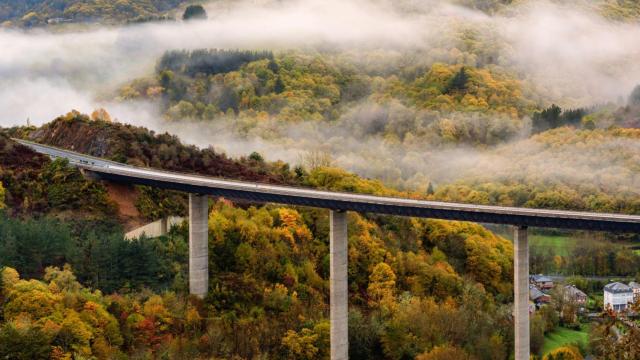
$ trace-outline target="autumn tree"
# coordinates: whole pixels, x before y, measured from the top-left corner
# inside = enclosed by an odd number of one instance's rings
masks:
[[[573,346],[564,346],[556,349],[550,352],[543,357],[542,360],[584,360],[583,356],[577,348]]]
[[[303,165],[308,169],[312,171],[331,166],[333,162],[331,156],[328,152],[320,150],[310,150],[300,155],[300,159]]]
[[[103,108],[99,108],[99,109],[94,110],[91,115],[91,119],[95,121],[99,121],[110,122],[112,121],[110,114]]]
[[[622,319],[618,317],[618,314],[611,310],[608,310],[603,313],[603,321],[592,326],[589,336],[589,346],[593,354],[599,359],[612,360],[628,360],[637,359],[640,354],[640,330],[635,326],[627,326]],[[624,328],[626,332],[621,332],[619,328]]]
[[[300,333],[289,329],[281,341],[286,350],[288,359],[303,360],[322,359],[327,357],[329,353],[329,345],[328,341],[329,331],[329,325],[326,321],[315,325],[312,329],[308,328],[303,328]]]
[[[535,313],[530,319],[530,342],[531,352],[534,354],[538,354],[542,350],[542,346],[544,341],[545,327],[545,321],[541,314]]]
[[[0,210],[4,209],[6,207],[5,200],[5,189],[2,184],[2,182],[0,182]]]
[[[452,359],[461,360],[471,360],[475,359],[475,358],[463,350],[454,346],[443,345],[434,347],[432,350],[423,353],[419,355],[414,359],[419,360],[454,360]]]
[[[394,292],[396,284],[396,276],[391,267],[385,263],[378,263],[373,269],[369,277],[369,284],[367,291],[371,304],[376,307],[380,307],[387,311],[393,310],[395,302],[394,296]]]

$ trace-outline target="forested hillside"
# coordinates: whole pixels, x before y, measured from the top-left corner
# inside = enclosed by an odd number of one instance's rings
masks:
[[[10,284],[3,288],[5,324],[0,331],[11,351],[27,346],[39,352],[36,357],[52,353],[94,355],[102,358],[117,354],[179,357],[185,355],[251,358],[258,355],[293,358],[324,358],[328,350],[328,212],[321,210],[288,207],[235,205],[223,199],[213,202],[209,217],[211,257],[211,294],[202,302],[185,297],[187,269],[187,227],[176,228],[166,237],[125,241],[121,232],[107,224],[97,227],[84,220],[70,225],[51,219],[18,220],[2,216],[0,261]],[[384,358],[397,359],[449,352],[482,359],[506,358],[512,343],[509,303],[512,296],[512,244],[476,224],[353,214],[349,216],[350,349],[353,358]],[[400,196],[508,204],[509,195],[521,202],[528,197],[507,188],[494,188],[490,194],[486,185],[447,185],[423,194],[401,192],[336,168],[323,167],[290,169],[285,163],[267,163],[257,154],[235,161],[213,152],[182,145],[176,137],[105,120],[104,112],[96,112],[93,118],[73,112],[39,128],[12,128],[9,134],[137,165],[219,175],[219,166],[238,171],[233,175],[242,179],[295,184],[333,190]],[[150,219],[164,214],[144,211],[158,207],[169,214],[184,211],[184,195],[139,187],[147,207],[136,204]],[[10,213],[21,207],[13,199],[20,189],[15,187],[15,162],[23,163],[23,157],[4,157],[6,210]],[[50,306],[26,318],[19,316],[33,301],[32,296],[45,296]],[[575,141],[566,135],[576,131],[565,128],[535,136],[558,144],[557,135],[570,145]],[[116,319],[107,334],[87,314],[98,307],[103,317]],[[635,136],[631,130],[624,132],[584,130],[582,135],[606,141],[606,136]],[[51,162],[6,139],[6,147],[14,147],[45,163]],[[581,208],[577,202],[535,204],[557,208]],[[67,335],[70,320],[84,332]],[[28,278],[40,278],[44,281],[19,281],[12,269]],[[85,187],[100,189],[103,185],[80,178]],[[105,295],[81,289],[85,286],[120,295]],[[57,160],[57,171],[76,172]],[[56,277],[64,279],[66,285],[51,285]],[[67,205],[53,203],[50,212]],[[76,299],[73,303],[59,302],[70,297]],[[164,293],[159,297],[144,289]],[[88,206],[78,203],[75,212]],[[637,255],[628,261],[639,263]],[[40,340],[33,348],[34,336]],[[548,199],[563,199],[550,194]],[[83,285],[75,284],[74,275]]]
[[[210,1],[154,0],[0,0],[0,193],[0,359],[329,359],[329,214],[327,210],[211,198],[209,204],[209,285],[206,299],[188,295],[189,230],[184,222],[161,237],[126,240],[123,232],[167,216],[187,216],[187,195],[178,192],[92,180],[62,160],[52,160],[10,140],[21,138],[137,166],[264,183],[429,200],[640,215],[640,119],[639,4],[631,0],[563,1],[454,0],[446,1],[322,0]],[[348,212],[349,355],[351,359],[507,360],[513,357],[513,248],[508,227]],[[531,351],[542,360],[565,358],[578,360],[587,355],[616,360],[633,353],[640,333],[604,308],[601,279],[640,280],[637,235],[531,229],[530,272],[561,275],[588,293],[587,312],[603,312],[597,323],[554,290],[551,303],[531,315]],[[548,349],[556,331],[584,336],[585,341]],[[186,5],[203,4],[190,10],[199,21],[180,21]]]
[[[190,172],[221,177],[270,183],[284,183],[291,179],[276,176],[278,164],[271,164],[249,157],[236,160],[216,152],[212,147],[200,150],[194,146],[183,145],[177,137],[168,133],[156,134],[148,129],[105,120],[95,115],[93,119],[88,116],[74,111],[58,118],[40,128],[24,129],[18,128],[10,132],[38,142],[72,150],[87,154],[137,166],[156,168],[185,172]]]
[[[169,10],[173,9],[185,1],[179,0],[122,0],[116,1],[94,0],[0,0],[0,24],[7,26],[15,25],[29,27],[68,22],[93,22],[97,21],[105,23],[159,19]]]
[[[103,23],[109,23],[129,21],[144,21],[158,19],[164,19],[167,12],[186,2],[185,0],[120,0],[116,2],[99,0],[0,0],[0,25],[4,22],[6,26],[19,26],[32,27],[69,21],[74,22],[88,22],[99,21]],[[640,15],[640,5],[632,0],[606,0],[588,1],[580,0],[571,5],[597,11],[607,18],[619,21],[636,21]],[[521,3],[508,0],[455,0],[454,3],[491,14],[507,13],[510,8]],[[399,6],[411,9],[411,2],[399,2]],[[556,1],[561,4],[565,1]]]
[[[580,130],[564,127],[555,130],[539,134],[529,139],[498,148],[482,162],[471,166],[465,179],[453,184],[444,185],[437,190],[435,196],[442,200],[529,207],[579,210],[600,212],[640,214],[640,199],[638,191],[637,174],[639,129]],[[501,161],[505,158],[507,153],[515,166],[503,166],[497,163],[491,164],[490,160]],[[582,169],[578,172],[568,171],[563,169]]]
[[[164,238],[127,241],[110,226],[91,226],[85,221],[72,226],[50,219],[21,220],[2,217],[0,263],[9,267],[3,271],[2,312],[5,322],[0,331],[4,354],[29,349],[29,356],[42,359],[50,354],[73,354],[103,358],[120,354],[179,357],[188,354],[205,357],[252,357],[322,358],[328,355],[328,212],[320,210],[271,206],[237,206],[223,200],[213,202],[209,219],[211,238],[211,293],[204,303],[185,297],[187,262],[187,228],[177,228]],[[508,302],[512,293],[512,244],[477,225],[442,221],[363,216],[354,213],[349,216],[350,227],[351,351],[354,358],[410,358],[438,346],[488,359],[497,354],[507,355],[511,340]],[[176,167],[168,158],[162,161],[145,158],[145,151],[164,144],[190,153],[196,161],[204,153],[180,144],[175,138],[151,134],[141,129],[70,113],[39,129],[18,127],[9,131],[12,135],[28,136],[44,142],[138,164],[165,165],[175,170],[214,172],[205,168]],[[333,190],[407,196],[371,180],[365,180],[336,168],[289,171],[290,182]],[[231,163],[270,175],[281,172],[279,168],[255,157]],[[439,320],[429,325],[414,322],[416,313],[430,313]],[[89,134],[110,144],[109,152],[97,153],[101,143],[81,141]],[[75,275],[85,286],[122,294],[108,296],[91,291],[76,282]],[[29,310],[36,298],[44,299],[36,313]],[[40,278],[45,282],[19,280],[18,275]],[[161,297],[139,289],[143,288],[166,292]],[[9,184],[5,195],[10,200],[16,190]],[[140,151],[126,152],[137,144],[144,146]],[[212,164],[224,164],[223,157]],[[8,209],[17,206],[9,200]],[[121,140],[129,146],[117,146]],[[473,328],[466,324],[473,318]],[[65,263],[72,267],[60,270]],[[451,343],[452,336],[460,340]]]
[[[552,1],[559,4],[567,4],[574,7],[580,7],[598,12],[604,16],[613,20],[622,21],[637,21],[640,14],[640,4],[633,0],[577,0],[573,1],[557,0]],[[527,1],[499,0],[456,0],[455,2],[459,4],[483,11],[487,13],[492,14],[509,11],[510,7],[524,3]]]
[[[321,54],[285,53],[275,58],[270,54],[234,52],[219,53],[198,50],[191,53],[168,52],[159,60],[156,77],[136,81],[121,89],[120,99],[159,98],[165,101],[166,115],[172,119],[197,119],[210,120],[230,112],[243,118],[259,118],[277,117],[281,121],[335,120],[358,101],[368,100],[381,104],[396,102],[411,109],[445,112],[457,111],[470,112],[481,111],[515,118],[534,111],[533,103],[522,98],[523,83],[499,67],[478,68],[474,66],[452,65],[437,63],[427,67],[420,66],[395,69],[394,73],[386,73],[375,66],[361,68],[354,59]],[[267,58],[262,60],[255,60],[248,56]],[[190,65],[197,61],[197,66]]]
[[[61,216],[66,212],[73,212],[73,210],[83,209],[73,215],[98,219],[110,216],[115,212],[113,205],[108,199],[104,187],[99,184],[85,180],[78,170],[67,167],[64,161],[50,161],[48,157],[38,154],[27,148],[12,141],[5,134],[0,134],[0,179],[4,188],[3,199],[9,213],[14,215],[29,216],[55,213]]]
[[[399,68],[391,75],[373,67],[359,67],[345,56],[291,52],[265,55],[267,59],[251,61],[249,52],[199,52],[166,53],[159,61],[155,77],[136,80],[121,89],[119,98],[124,102],[142,98],[159,102],[172,129],[186,136],[201,139],[223,133],[240,143],[260,140],[267,143],[266,151],[301,155],[303,162],[342,166],[359,174],[380,179],[388,185],[425,193],[438,200],[521,206],[632,213],[639,213],[636,171],[639,111],[637,90],[627,98],[627,105],[608,105],[565,109],[555,105],[543,106],[534,92],[527,92],[526,82],[498,65],[461,66],[438,63],[423,67]],[[236,70],[221,65],[231,63]],[[182,130],[180,124],[189,124]]]
[[[116,161],[144,167],[149,167],[184,172],[189,172],[225,178],[271,183],[292,184],[301,182],[301,169],[297,173],[283,162],[267,163],[257,153],[237,160],[231,159],[209,148],[200,150],[193,146],[183,145],[178,138],[167,133],[157,134],[146,129],[114,122],[101,118],[109,115],[102,112],[94,112],[93,119],[77,112],[71,112],[39,128],[16,128],[7,130],[7,134]],[[153,221],[164,216],[184,214],[186,207],[186,196],[179,193],[142,186],[138,186],[130,190],[136,193],[135,207],[146,220]],[[76,204],[65,196],[71,196],[91,204],[100,204],[101,202],[77,192],[68,191],[78,187],[67,177],[58,177],[60,182],[65,181],[64,185],[69,187],[59,191],[63,197],[56,201],[70,209],[77,208]],[[13,199],[22,193],[13,186],[26,186],[33,191],[38,187],[32,187],[18,175],[12,173],[3,181],[8,188],[9,203],[29,204],[29,199]],[[7,146],[15,147],[28,154],[22,157],[34,156],[46,164],[49,160],[7,140]],[[6,157],[4,160],[22,172],[26,170],[15,157]],[[41,202],[47,198],[39,193],[29,193]],[[37,212],[38,208],[35,204],[22,212]],[[78,178],[80,182],[83,178],[77,171],[68,169]],[[102,187],[98,186],[103,197],[106,190]],[[39,173],[31,177],[43,177]],[[46,177],[43,182],[50,184]]]

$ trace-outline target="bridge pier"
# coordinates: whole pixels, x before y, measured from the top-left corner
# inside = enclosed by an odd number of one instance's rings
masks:
[[[529,254],[527,226],[514,226],[514,316],[515,338],[515,360],[529,360],[530,356],[529,297]]]
[[[190,293],[204,299],[208,290],[209,277],[208,268],[208,196],[199,194],[189,194],[189,287]]]
[[[337,211],[331,210],[330,215],[330,336],[331,360],[348,360],[348,247],[347,224],[347,213],[343,211]]]

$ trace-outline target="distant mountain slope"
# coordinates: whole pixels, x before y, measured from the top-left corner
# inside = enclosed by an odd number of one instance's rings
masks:
[[[109,22],[119,22],[158,18],[168,11],[180,5],[185,0],[122,0],[116,1],[96,0],[0,0],[0,22],[11,21],[14,25],[31,26],[44,25],[49,23],[66,22],[78,22],[105,20]]]
[[[579,8],[592,10],[596,11],[606,18],[617,21],[637,21],[640,16],[640,3],[636,0],[550,0],[550,2],[566,5],[573,8]],[[510,9],[525,4],[540,2],[537,0],[452,0],[452,2],[461,5],[482,11],[490,14],[508,11]]]

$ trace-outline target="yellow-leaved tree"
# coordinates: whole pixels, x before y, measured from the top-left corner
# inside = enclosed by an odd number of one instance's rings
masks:
[[[392,268],[388,264],[381,262],[374,267],[369,278],[369,285],[367,291],[370,298],[370,303],[372,306],[379,307],[390,312],[395,306],[394,293],[396,282],[396,276]]]
[[[542,360],[584,360],[583,356],[577,348],[573,346],[563,346],[565,347],[560,347],[552,351],[544,356]]]
[[[3,209],[5,206],[5,189],[0,181],[0,209]]]
[[[425,352],[417,356],[415,360],[454,360],[452,359],[461,360],[471,360],[476,359],[464,351],[464,350],[454,346],[444,345],[434,347],[431,351]]]

